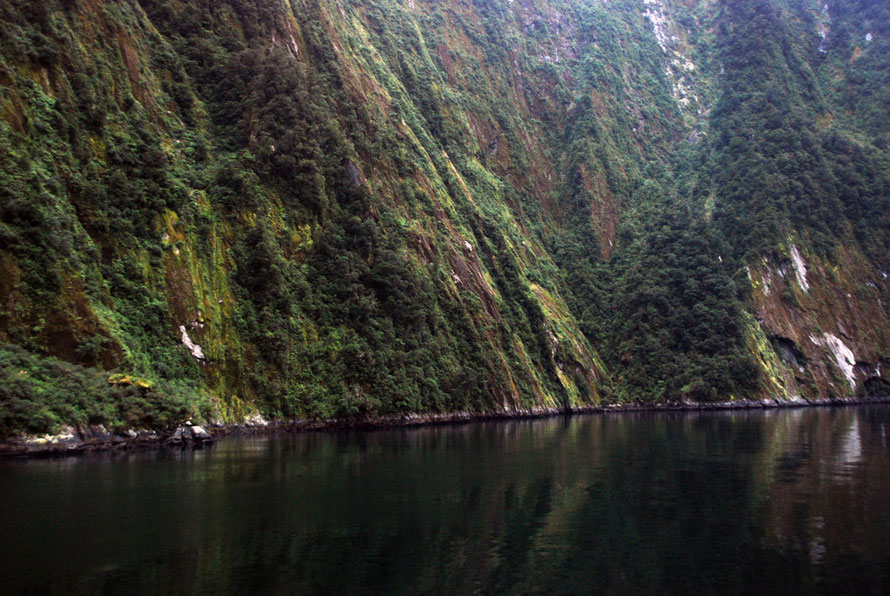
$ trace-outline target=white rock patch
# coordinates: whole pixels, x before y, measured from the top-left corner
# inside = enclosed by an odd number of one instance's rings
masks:
[[[834,357],[838,367],[850,384],[851,388],[855,389],[856,384],[854,370],[856,360],[854,354],[850,348],[846,346],[840,338],[830,333],[825,333],[822,339],[816,338],[811,336],[811,340],[815,343],[827,347]]]
[[[205,357],[202,348],[191,340],[184,325],[180,325],[181,337],[181,341],[185,347],[189,350],[193,357],[200,362],[205,362]]]
[[[829,29],[824,23],[820,23],[817,28],[818,33],[821,38],[821,40],[817,50],[821,53],[827,53],[826,44],[827,36]]]
[[[795,275],[798,283],[803,290],[808,292],[810,288],[806,279],[806,265],[802,256],[796,246],[791,245],[790,249],[792,261],[794,265]]]
[[[865,36],[865,41],[867,42],[871,42],[873,39],[873,34],[871,33],[867,33]]]
[[[669,54],[670,50],[668,45],[669,39],[667,32],[667,19],[664,13],[664,6],[657,0],[644,0],[645,8],[644,16],[649,19],[652,24],[654,34],[659,45],[664,53]]]
[[[832,21],[829,11],[829,7],[826,3],[822,9],[822,17],[825,22],[820,22],[817,26],[817,31],[821,39],[818,49],[819,53],[827,53],[826,45],[827,43],[827,36],[829,32],[829,26]]]
[[[50,434],[25,436],[24,442],[31,445],[41,445],[58,443],[62,442],[71,441],[76,438],[76,432],[74,428],[68,425],[62,425],[59,434],[52,435]]]
[[[250,427],[259,427],[268,426],[269,422],[258,412],[256,412],[250,416],[245,418],[244,425]]]
[[[674,98],[680,108],[695,122],[708,111],[700,105],[700,100],[696,92],[696,84],[693,76],[696,66],[689,55],[684,54],[680,49],[679,26],[669,18],[669,10],[664,0],[644,0],[644,10],[643,15],[650,23],[656,40],[663,53],[668,57],[669,65],[665,71],[665,75],[672,86]]]

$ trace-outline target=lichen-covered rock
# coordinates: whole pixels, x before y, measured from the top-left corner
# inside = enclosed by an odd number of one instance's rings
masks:
[[[189,427],[192,440],[198,442],[208,442],[213,440],[213,438],[208,431],[201,426],[195,425]]]
[[[168,439],[169,442],[177,443],[181,443],[190,439],[191,437],[191,433],[187,427],[183,425],[176,428],[172,434]]]
[[[259,412],[255,412],[255,413],[248,417],[244,421],[244,425],[248,427],[264,427],[269,425],[269,423]]]
[[[91,425],[86,428],[86,438],[90,440],[103,441],[111,440],[112,436],[102,423],[97,425]]]

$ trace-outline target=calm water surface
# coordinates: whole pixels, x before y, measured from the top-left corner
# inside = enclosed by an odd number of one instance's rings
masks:
[[[757,412],[610,415],[389,431],[289,435],[228,439],[206,450],[150,452],[0,463],[0,593],[302,593],[306,592],[511,593],[669,592],[674,593],[890,593],[890,406]]]

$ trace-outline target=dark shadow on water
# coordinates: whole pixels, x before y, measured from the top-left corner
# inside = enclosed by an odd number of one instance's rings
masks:
[[[231,438],[201,451],[159,451],[1,464],[0,583],[9,592],[143,593],[285,592],[534,593],[646,592],[695,593],[887,593],[890,589],[890,405],[853,408],[609,415],[424,428]]]

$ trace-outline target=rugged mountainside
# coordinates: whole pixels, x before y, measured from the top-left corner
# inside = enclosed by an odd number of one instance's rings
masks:
[[[164,426],[189,416],[233,422],[258,414],[276,418],[380,416],[413,412],[492,411],[624,401],[757,399],[886,393],[890,386],[882,365],[890,356],[890,251],[890,64],[890,4],[861,0],[448,0],[9,0],[0,7],[0,432],[50,431],[62,423],[138,427]]]

